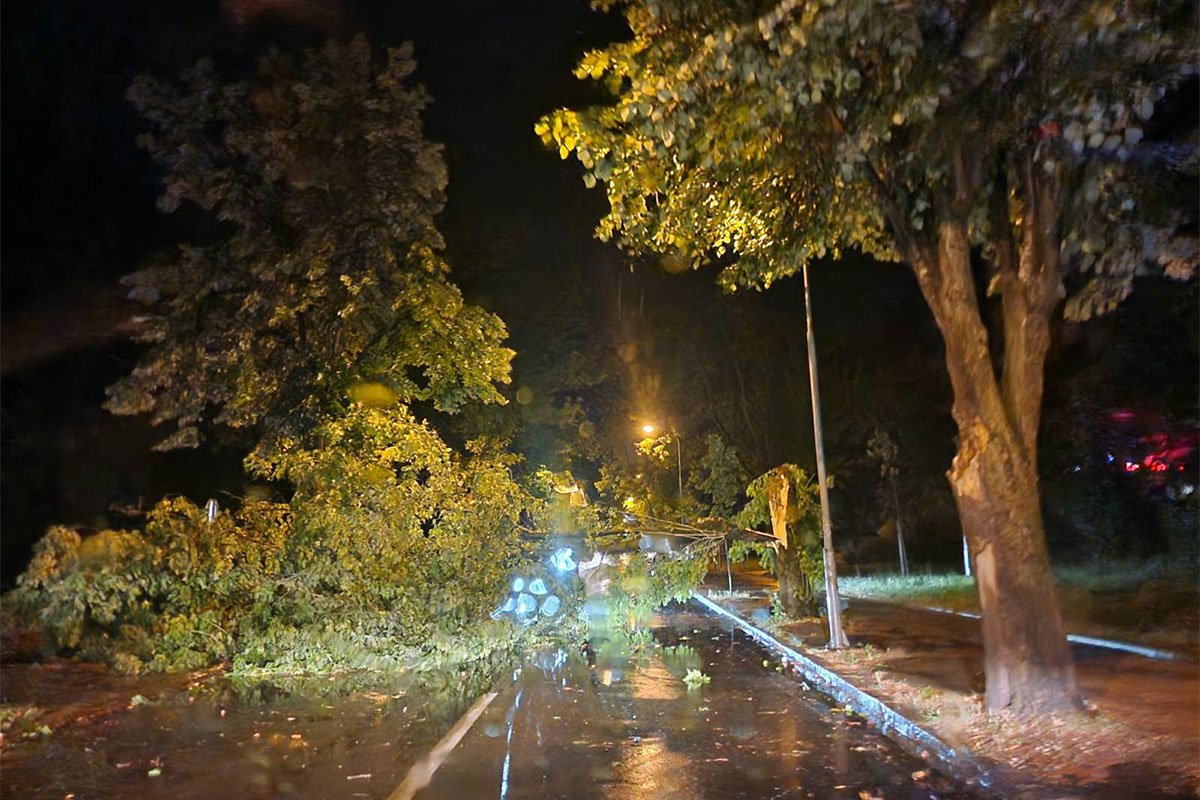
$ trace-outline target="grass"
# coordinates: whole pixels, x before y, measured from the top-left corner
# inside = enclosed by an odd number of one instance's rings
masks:
[[[839,587],[845,594],[868,598],[935,605],[958,609],[972,608],[976,601],[974,578],[952,574],[911,574],[907,576],[888,574],[868,577],[839,577]]]
[[[1160,558],[1142,562],[1121,562],[1057,566],[1053,568],[1058,587],[1095,592],[1119,591],[1138,588],[1150,583],[1174,583],[1195,584],[1200,568],[1197,564]],[[956,608],[962,603],[973,604],[975,597],[975,578],[956,573],[924,573],[905,576],[892,574],[858,577],[839,576],[839,586],[846,594],[880,599],[909,601],[918,600],[929,603],[944,601]]]
[[[1171,649],[1195,650],[1200,619],[1200,566],[1193,560],[1160,558],[1141,562],[1119,562],[1059,566],[1054,569],[1059,602],[1065,619],[1073,632],[1104,636],[1109,635]],[[974,579],[960,574],[885,574],[868,577],[839,577],[840,588],[847,595],[912,605],[932,606],[952,610],[978,612],[978,603]]]
[[[743,590],[735,590],[731,592],[727,590],[717,590],[713,589],[706,592],[707,596],[715,600],[723,599],[726,600],[749,599],[752,597],[751,592]]]

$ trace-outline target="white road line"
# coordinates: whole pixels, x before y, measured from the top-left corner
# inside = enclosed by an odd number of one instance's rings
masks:
[[[414,764],[408,772],[404,781],[388,796],[388,800],[411,800],[417,792],[429,785],[436,771],[460,741],[465,734],[483,712],[497,696],[497,692],[489,692],[479,698],[430,751],[427,755]]]

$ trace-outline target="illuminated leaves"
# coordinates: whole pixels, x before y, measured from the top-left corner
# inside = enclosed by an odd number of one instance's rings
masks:
[[[999,3],[975,15],[937,1],[900,4],[871,0],[835,3],[783,2],[761,10],[741,3],[666,1],[624,5],[632,39],[586,55],[575,72],[579,78],[603,80],[612,95],[608,106],[556,112],[539,121],[535,132],[563,157],[573,152],[584,167],[587,187],[604,186],[610,206],[596,233],[631,250],[680,254],[694,264],[719,263],[726,287],[765,286],[796,271],[803,262],[853,246],[882,259],[897,258],[905,248],[931,243],[937,229],[932,199],[946,188],[953,149],[965,145],[981,169],[1017,170],[1027,158],[1068,193],[1097,200],[1084,174],[1097,162],[1130,163],[1144,142],[1144,125],[1164,91],[1192,67],[1196,27],[1179,26],[1193,11],[1137,7],[1114,14],[1111,4],[1064,9],[1048,4]],[[984,244],[1020,234],[986,225],[989,191],[1002,192],[1019,182],[983,175],[988,191],[968,193],[953,215],[966,220],[974,242]],[[1109,227],[1100,249],[1129,276],[1147,256],[1118,244],[1126,236],[1116,228],[1141,224],[1139,213],[1091,215],[1084,228]],[[1076,260],[1069,232],[1065,251],[1070,266],[1090,270],[1094,259]],[[1079,211],[1069,204],[1061,224],[1070,230]]]
[[[375,385],[399,403],[425,401],[450,412],[469,402],[501,402],[495,383],[507,381],[512,352],[500,345],[507,333],[499,318],[464,303],[437,251],[442,242],[433,220],[443,205],[446,172],[439,147],[423,139],[420,117],[427,96],[408,80],[414,68],[410,46],[389,51],[385,62],[374,61],[367,43],[360,39],[304,52],[299,58],[277,54],[262,60],[257,80],[223,81],[206,62],[185,73],[181,88],[140,77],[128,93],[151,127],[142,144],[166,169],[164,196],[169,209],[190,202],[231,224],[231,235],[220,243],[185,248],[126,278],[133,297],[149,305],[139,324],[138,337],[151,345],[132,374],[109,389],[108,408],[119,414],[151,413],[156,422],[174,421],[179,427],[159,447],[196,446],[213,427],[300,432],[324,414],[336,412],[356,386]]]
[[[211,431],[232,430],[253,446],[244,464],[251,474],[294,489],[284,518],[259,507],[254,518],[234,525],[225,515],[209,527],[183,506],[170,509],[143,534],[160,551],[177,603],[157,629],[169,649],[187,650],[215,624],[243,662],[258,666],[286,659],[310,666],[372,663],[372,641],[419,648],[437,631],[450,637],[485,619],[497,588],[521,550],[516,527],[518,511],[534,504],[511,479],[512,460],[493,444],[477,442],[457,453],[417,411],[454,413],[471,404],[505,402],[496,385],[508,382],[512,356],[501,319],[464,301],[439,253],[443,243],[433,221],[443,206],[446,174],[440,147],[424,139],[420,116],[428,98],[410,79],[415,66],[409,45],[378,56],[359,38],[294,55],[274,54],[262,60],[254,80],[224,81],[208,63],[188,71],[178,87],[141,77],[129,92],[151,129],[142,144],[165,169],[163,208],[173,210],[188,202],[226,223],[224,240],[182,248],[125,279],[134,298],[148,305],[137,335],[149,348],[131,374],[109,389],[109,409],[178,426],[159,447],[195,446]],[[250,526],[257,536],[283,537],[245,578],[253,597],[204,599],[251,557],[230,535],[246,536]],[[325,634],[354,647],[332,647]]]

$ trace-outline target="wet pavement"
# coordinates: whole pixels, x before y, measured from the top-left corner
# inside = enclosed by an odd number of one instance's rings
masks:
[[[848,602],[842,620],[852,645],[870,645],[882,654],[880,667],[916,684],[971,694],[985,691],[981,624],[978,619],[922,608],[855,597],[842,598]],[[1194,753],[1200,754],[1200,661],[1190,657],[1168,661],[1152,659],[1122,651],[1075,643],[1070,646],[1077,677],[1084,696],[1109,715],[1151,735],[1173,737],[1189,743]],[[745,594],[745,599],[721,600],[725,606],[760,625],[769,619],[767,592],[775,587],[774,580],[761,571],[739,565],[733,572],[734,587]],[[787,623],[783,630],[797,642],[811,648],[822,648],[827,640],[827,630],[822,619]],[[706,582],[707,589],[725,590],[725,574],[712,573]]]
[[[1159,660],[1116,650],[1074,643],[1071,647],[1077,678],[1090,710],[1080,718],[1046,719],[1041,730],[1012,721],[986,725],[977,714],[984,683],[983,654],[979,619],[851,597],[842,618],[852,645],[871,646],[838,658],[822,650],[828,634],[822,619],[788,622],[771,629],[787,644],[804,648],[805,653],[922,725],[952,747],[966,748],[983,764],[995,767],[1004,787],[999,796],[1075,797],[1082,796],[1120,800],[1139,798],[1196,797],[1200,760],[1200,664],[1194,659]],[[770,623],[769,575],[743,568],[734,570],[736,597],[719,599],[722,606],[760,625]],[[721,591],[726,588],[726,575],[709,575],[708,587]]]
[[[331,683],[332,695],[314,691],[311,685],[289,692],[275,686],[235,684],[222,680],[198,693],[175,688],[158,695],[149,692],[160,687],[160,681],[95,675],[89,670],[58,669],[61,675],[48,674],[43,665],[5,665],[4,700],[49,704],[57,696],[71,701],[56,709],[53,733],[30,740],[6,741],[0,757],[0,796],[16,798],[176,798],[183,800],[282,798],[383,798],[403,777],[406,770],[453,722],[469,698],[413,699],[397,687],[379,686],[338,696],[341,686]],[[76,682],[96,679],[96,690],[86,703],[76,701]],[[74,716],[88,707],[105,713]]]
[[[884,665],[891,671],[919,682],[963,692],[981,693],[985,688],[982,640],[979,620],[954,615],[854,598],[845,616],[847,631],[854,644],[868,644],[885,653]],[[1137,720],[1137,728],[1159,734],[1191,739],[1200,753],[1200,665],[1189,659],[1163,661],[1114,650],[1079,644],[1070,645],[1079,684],[1086,698],[1113,716]]]
[[[593,631],[588,647],[532,654],[520,671],[501,682],[497,695],[417,798],[468,798],[846,798],[853,800],[968,797],[917,759],[910,757],[864,722],[812,691],[742,632],[689,606],[658,615],[642,630]],[[200,690],[182,684],[131,679],[61,666],[5,665],[4,696],[6,703],[61,700],[53,734],[26,740],[9,737],[0,753],[0,795],[7,798],[67,798],[387,798],[475,699],[476,691],[433,697],[397,686],[327,692],[232,684],[219,677]],[[690,687],[683,679],[693,669],[710,680]],[[75,716],[86,707],[103,709],[105,713]],[[76,701],[90,692],[91,706]]]
[[[857,718],[807,688],[758,645],[730,623],[688,608],[657,615],[647,630],[632,636],[617,630],[593,636],[589,654],[544,653],[522,670],[515,683],[493,702],[441,768],[420,798],[629,798],[946,798],[967,796]],[[691,669],[701,671],[711,682],[690,687],[683,679]]]

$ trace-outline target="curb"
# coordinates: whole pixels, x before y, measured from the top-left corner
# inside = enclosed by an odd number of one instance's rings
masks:
[[[709,610],[730,619],[752,637],[769,649],[787,656],[810,685],[872,722],[879,730],[911,754],[928,761],[953,778],[985,791],[996,791],[1000,782],[995,770],[986,767],[965,751],[952,748],[929,731],[827,668],[819,664],[738,615],[698,592],[692,592],[692,599]]]

